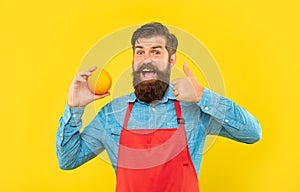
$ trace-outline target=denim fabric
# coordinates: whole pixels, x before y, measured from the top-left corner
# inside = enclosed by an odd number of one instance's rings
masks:
[[[174,105],[175,96],[173,94],[171,84],[161,101],[154,105],[150,105],[139,101],[133,93],[114,99],[103,107],[89,124],[82,132],[79,131],[82,125],[81,118],[84,112],[84,107],[71,108],[67,105],[63,115],[60,119],[60,125],[57,131],[56,147],[56,151],[59,163],[60,169],[73,169],[95,157],[105,149],[108,154],[113,167],[116,171],[116,165],[118,157],[118,146],[123,123],[125,115],[129,102],[135,102],[128,124],[128,129],[167,128],[178,128],[176,113]],[[254,143],[261,139],[261,129],[259,123],[249,112],[235,104],[236,103],[205,88],[201,99],[199,103],[180,101],[183,118],[185,119],[185,127],[189,151],[198,176],[205,142],[207,135],[218,135],[232,139],[239,142],[248,143]]]

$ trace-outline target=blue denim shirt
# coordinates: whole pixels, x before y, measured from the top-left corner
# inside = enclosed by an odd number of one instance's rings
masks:
[[[82,123],[81,118],[84,112],[84,107],[71,108],[67,105],[63,115],[60,119],[60,125],[57,131],[56,149],[59,165],[61,169],[73,169],[79,166],[100,154],[105,149],[107,152],[113,167],[116,171],[116,165],[118,157],[118,146],[123,123],[125,115],[129,102],[135,102],[131,114],[127,127],[128,129],[153,128],[178,128],[176,113],[174,105],[175,96],[174,96],[170,85],[161,101],[154,105],[147,104],[138,100],[134,93],[114,99],[102,108],[88,126],[87,125],[81,133],[80,130]],[[199,103],[180,101],[182,115],[185,120],[185,127],[189,150],[197,175],[199,175],[200,167],[205,140],[207,135],[218,135],[232,139],[244,143],[254,143],[261,139],[261,129],[259,123],[249,112],[235,104],[236,103],[205,88]]]

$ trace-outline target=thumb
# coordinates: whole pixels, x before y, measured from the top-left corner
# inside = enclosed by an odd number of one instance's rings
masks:
[[[110,95],[110,94],[108,91],[107,93],[98,95],[94,95],[94,100],[96,100],[104,98]]]
[[[190,70],[189,70],[186,62],[184,62],[183,69],[186,76],[189,77],[193,76],[193,75]]]

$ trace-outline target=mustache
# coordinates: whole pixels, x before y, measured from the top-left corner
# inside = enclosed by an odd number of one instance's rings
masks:
[[[156,71],[160,71],[159,70],[157,67],[157,66],[154,65],[153,62],[149,62],[145,63],[142,63],[136,72],[139,73],[141,73],[144,69],[148,69],[152,70],[156,72]]]
[[[133,72],[141,73],[143,71],[141,70],[148,69],[152,70],[156,72],[160,71],[157,66],[159,65],[166,64],[166,63],[167,62],[159,61],[154,61],[150,60],[152,61],[143,61],[135,63],[132,62],[133,65],[136,64],[140,66],[136,71]],[[167,63],[170,64],[168,61]]]

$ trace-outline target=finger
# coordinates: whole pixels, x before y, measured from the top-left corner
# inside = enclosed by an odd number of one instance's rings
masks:
[[[75,83],[82,82],[86,82],[87,79],[90,75],[91,77],[91,71],[88,70],[93,70],[97,69],[95,67],[97,66],[95,66],[90,68],[86,71],[80,71],[75,78]]]
[[[176,87],[174,86],[172,86],[172,90],[175,91],[176,89]]]
[[[89,71],[82,71],[78,73],[78,76],[83,76],[81,77],[87,76],[85,77],[91,76],[92,73]]]
[[[176,98],[176,100],[182,100],[181,96],[179,94]]]
[[[176,86],[178,84],[179,78],[172,80],[171,83],[172,86]]]
[[[180,93],[176,90],[173,90],[174,97],[175,95],[177,97],[179,94]]]
[[[86,82],[86,79],[84,77],[80,76],[76,76],[74,80],[75,80],[75,83],[82,82]]]
[[[193,76],[193,75],[189,69],[186,62],[184,62],[183,69],[187,77],[189,77]]]
[[[89,77],[90,75],[91,77],[91,72],[87,71],[83,71],[79,72],[75,78],[75,80],[82,82],[86,82],[86,81]]]
[[[97,68],[97,66],[93,66],[88,69],[87,70],[87,71],[92,72],[96,70]]]

